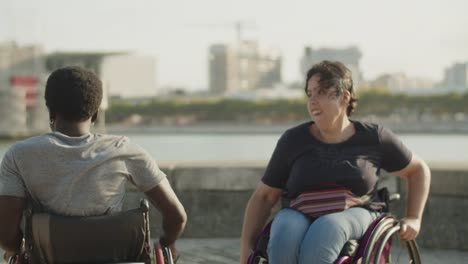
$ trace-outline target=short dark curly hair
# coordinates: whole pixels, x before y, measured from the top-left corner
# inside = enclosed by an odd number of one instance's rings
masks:
[[[305,86],[305,91],[307,95],[307,90],[308,82],[312,76],[317,74],[321,77],[319,82],[321,89],[326,89],[335,88],[338,96],[342,94],[344,90],[348,90],[351,96],[347,110],[347,115],[350,116],[354,111],[357,105],[358,100],[354,91],[352,76],[352,72],[342,63],[337,61],[332,61],[324,60],[312,66],[310,70],[307,72]]]
[[[73,66],[60,68],[52,72],[47,81],[45,91],[45,101],[51,117],[58,113],[67,121],[84,121],[92,117],[97,113],[101,103],[103,95],[102,83],[96,74],[89,70],[79,67]]]

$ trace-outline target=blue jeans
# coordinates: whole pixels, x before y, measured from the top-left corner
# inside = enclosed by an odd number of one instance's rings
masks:
[[[354,207],[341,212],[324,215],[312,222],[309,218],[300,212],[292,209],[287,208],[280,210],[274,219],[271,228],[270,239],[267,250],[269,261],[270,264],[311,264],[334,263],[337,259],[342,248],[348,240],[361,238],[364,234],[368,227],[380,214],[360,207]]]

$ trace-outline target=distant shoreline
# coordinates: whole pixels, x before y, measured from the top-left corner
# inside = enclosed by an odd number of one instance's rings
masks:
[[[163,135],[172,134],[178,135],[189,134],[268,134],[274,134],[278,135],[290,128],[302,123],[301,120],[297,122],[272,124],[258,124],[236,123],[207,123],[184,125],[151,125],[147,126],[141,125],[136,125],[110,124],[106,125],[105,133],[116,134],[159,134]],[[378,122],[388,128],[396,133],[401,134],[468,134],[468,122],[460,122],[448,121],[446,122],[430,122],[422,123],[418,122],[390,123]],[[34,134],[17,136],[9,135],[0,135],[0,141],[21,140],[38,134]]]
[[[293,123],[277,124],[272,125],[268,124],[246,124],[224,123],[195,124],[193,125],[163,125],[139,126],[119,125],[114,124],[106,126],[106,132],[113,134],[124,134],[128,133],[135,134],[280,134],[288,129],[302,123],[300,122]],[[454,124],[450,126],[446,124],[416,124],[383,124],[384,126],[389,128],[396,133],[411,134],[468,134],[468,125]]]

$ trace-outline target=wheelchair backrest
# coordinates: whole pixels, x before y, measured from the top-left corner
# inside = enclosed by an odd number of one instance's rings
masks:
[[[148,208],[144,206],[139,208],[111,215],[87,217],[62,216],[45,213],[38,213],[30,215],[30,229],[29,242],[26,246],[26,251],[29,256],[31,264],[40,263],[49,264],[88,263],[146,262],[150,263],[149,225]]]

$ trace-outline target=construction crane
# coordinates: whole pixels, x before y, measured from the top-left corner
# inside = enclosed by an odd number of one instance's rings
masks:
[[[230,28],[235,30],[235,34],[237,43],[240,46],[243,40],[243,34],[246,29],[256,29],[258,28],[255,22],[251,20],[238,20],[236,21],[227,21],[200,23],[192,23],[188,25],[189,27],[204,28]]]

